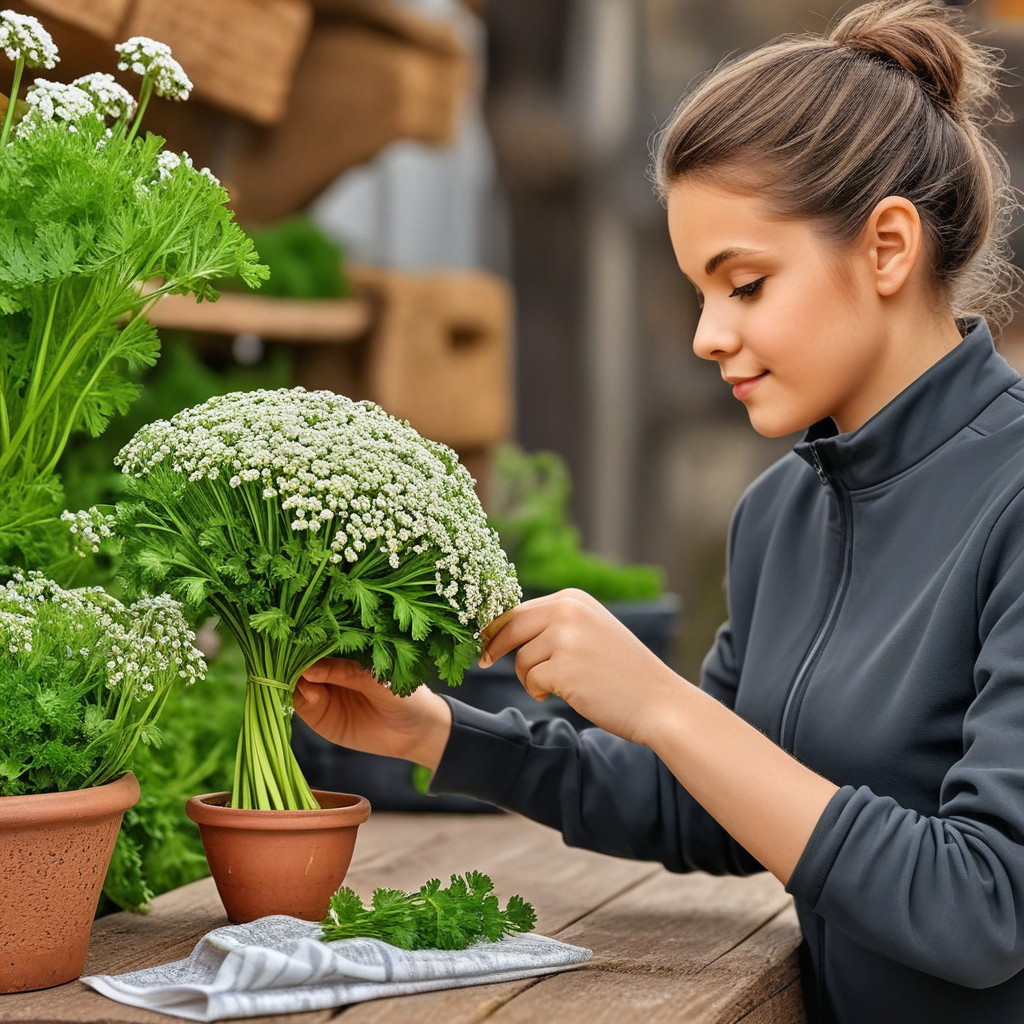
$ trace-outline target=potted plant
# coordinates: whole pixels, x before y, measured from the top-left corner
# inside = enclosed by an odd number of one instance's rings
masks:
[[[292,690],[304,669],[326,655],[357,659],[400,696],[409,693],[430,675],[455,686],[480,651],[479,630],[520,598],[516,577],[479,504],[471,477],[451,450],[420,435],[370,402],[355,402],[336,394],[296,388],[226,394],[144,427],[120,453],[126,493],[111,516],[92,508],[92,530],[115,532],[130,585],[170,592],[192,607],[214,613],[242,651],[248,677],[231,793],[209,794],[189,800],[188,813],[200,826],[210,866],[230,918],[239,921],[277,912],[318,920],[347,868],[355,828],[370,812],[364,797],[310,790],[290,749]],[[346,831],[335,852],[326,854],[311,830],[333,827]],[[240,841],[257,843],[254,853],[238,852]]]
[[[495,450],[486,505],[489,524],[497,533],[527,599],[571,587],[581,589],[595,596],[662,659],[669,660],[681,602],[677,595],[666,592],[663,572],[655,566],[616,563],[585,551],[579,530],[571,523],[568,507],[572,484],[565,461],[553,451],[527,452],[508,442]],[[298,761],[308,776],[321,783],[342,775],[356,780],[361,791],[383,808],[396,810],[493,811],[490,805],[461,795],[427,795],[425,788],[430,773],[397,760],[336,747],[299,722],[295,732],[294,747]],[[468,667],[460,700],[490,712],[514,706],[530,719],[560,717],[580,729],[591,724],[557,696],[538,703],[525,692],[516,675],[514,653],[484,671],[474,664]]]
[[[11,852],[0,880],[0,921],[4,955],[0,989],[17,990],[59,983],[78,973],[119,818],[139,797],[128,759],[134,744],[157,741],[156,719],[167,697],[167,682],[145,658],[185,659],[170,676],[199,672],[179,609],[162,598],[125,607],[98,591],[68,589],[72,556],[60,515],[63,503],[57,463],[71,436],[84,431],[96,435],[136,396],[133,371],[156,361],[159,345],[144,312],[166,291],[213,299],[215,279],[239,274],[255,283],[263,274],[251,246],[226,209],[227,195],[210,172],[193,168],[187,156],[164,151],[161,138],[139,135],[144,108],[153,93],[183,100],[191,84],[165,45],[137,37],[117,46],[123,70],[140,75],[139,101],[108,74],[86,75],[70,85],[39,78],[19,97],[26,68],[54,68],[59,58],[52,40],[36,19],[5,10],[0,13],[0,47],[14,63],[12,94],[0,99],[0,585],[5,603],[0,612],[0,679],[3,687],[4,735],[0,748],[0,821],[6,822],[5,849]],[[61,839],[59,820],[69,809],[80,818],[94,796],[101,802],[91,831]],[[82,855],[88,891],[77,894],[58,869]],[[35,867],[40,873],[35,881],[22,870]]]
[[[0,892],[0,992],[22,991],[60,984],[81,974],[96,906],[123,813],[138,801],[139,787],[129,768],[134,747],[158,739],[156,719],[173,688],[200,679],[205,668],[201,655],[191,645],[193,634],[177,603],[169,597],[144,598],[126,606],[99,588],[65,589],[38,573],[16,573],[0,590],[0,705],[4,710],[4,738],[0,755],[0,847],[13,853],[4,859]]]
[[[0,132],[0,563],[66,572],[67,538],[58,518],[63,505],[57,465],[70,438],[77,433],[100,434],[112,416],[124,413],[139,391],[132,374],[157,360],[160,340],[144,314],[164,293],[193,294],[199,299],[216,299],[215,281],[236,275],[255,285],[266,273],[226,205],[229,196],[209,171],[194,168],[186,155],[165,151],[160,137],[139,134],[144,109],[153,93],[179,100],[188,96],[190,82],[165,45],[139,37],[117,45],[122,68],[141,76],[139,102],[110,75],[97,73],[66,84],[37,78],[22,101],[16,98],[25,67],[52,68],[59,58],[51,39],[35,18],[0,11],[0,46],[15,63],[13,95],[0,101],[5,114]]]

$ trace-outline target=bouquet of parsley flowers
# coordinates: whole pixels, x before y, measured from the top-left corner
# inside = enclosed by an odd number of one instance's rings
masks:
[[[152,94],[183,100],[192,85],[165,45],[139,36],[116,46],[121,69],[140,76],[138,100],[109,74],[93,73],[68,84],[37,77],[22,101],[18,97],[25,68],[52,69],[59,59],[54,42],[35,18],[0,10],[0,47],[15,64],[12,96],[0,99],[0,412],[0,563],[57,567],[67,546],[58,515],[64,503],[56,465],[75,431],[98,435],[113,415],[123,413],[139,391],[131,374],[157,360],[160,341],[143,314],[164,293],[194,293],[198,299],[216,299],[213,281],[239,276],[252,285],[265,275],[252,246],[226,208],[228,195],[209,171],[196,169],[187,155],[164,151],[160,137],[139,135],[142,116]]]
[[[16,573],[0,590],[0,705],[4,710],[3,744],[0,753],[0,797],[81,789],[111,782],[128,771],[135,745],[159,741],[156,721],[173,687],[201,679],[206,664],[191,642],[193,635],[178,604],[167,595],[146,597],[126,606],[100,588],[64,589],[38,572]]]
[[[69,517],[85,549],[96,548],[114,531],[121,548],[125,573],[133,585],[169,591],[188,604],[212,609],[241,647],[249,677],[235,769],[231,806],[279,809],[316,808],[316,803],[290,750],[291,693],[302,671],[320,658],[334,654],[358,660],[401,697],[434,675],[455,686],[480,649],[479,630],[521,598],[519,584],[475,493],[472,478],[448,447],[427,439],[371,402],[355,402],[334,393],[292,389],[227,394],[143,428],[117,457],[125,475],[126,496],[111,517],[94,509]]]

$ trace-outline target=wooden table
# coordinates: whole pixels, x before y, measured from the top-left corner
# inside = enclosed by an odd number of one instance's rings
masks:
[[[258,1018],[261,1024],[316,1024],[341,1017],[345,1024],[463,1024],[487,1020],[489,1024],[622,1024],[626,1022],[692,1024],[803,1024],[796,956],[799,932],[790,898],[770,874],[744,879],[672,874],[657,865],[622,860],[566,847],[557,832],[510,814],[414,814],[374,813],[359,831],[353,863],[346,881],[366,898],[378,884],[413,889],[429,878],[477,868],[491,875],[501,902],[516,891],[532,902],[537,912],[537,932],[593,949],[593,959],[581,969],[547,977],[378,1000],[336,1010]],[[205,879],[158,897],[149,916],[120,913],[100,919],[94,926],[85,974],[118,973],[183,958],[205,932],[227,922],[211,879]],[[174,1018],[109,1001],[77,981],[46,991],[0,996],[0,1022],[82,1022],[167,1024]]]

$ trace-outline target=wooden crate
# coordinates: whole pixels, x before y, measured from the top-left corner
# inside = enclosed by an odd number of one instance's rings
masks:
[[[308,387],[325,387],[358,399],[370,398],[396,417],[408,420],[422,434],[445,443],[462,452],[484,449],[510,436],[513,416],[511,357],[511,294],[507,283],[493,274],[469,271],[412,275],[383,270],[352,269],[352,280],[361,294],[377,305],[373,328],[361,351],[355,346],[340,360],[338,351],[322,346],[304,346],[297,354],[295,381]]]
[[[1016,21],[1024,20],[1024,0],[990,0],[983,8],[983,13],[993,19],[999,21],[1003,20]]]
[[[158,0],[136,0],[124,29],[124,36],[144,35],[167,43],[194,83],[196,96],[259,124],[274,124],[285,115],[296,66],[306,46],[312,26],[313,8],[307,0]]]
[[[118,41],[125,37],[121,33],[133,0],[31,0],[30,6],[40,12],[52,15],[69,24],[74,25],[104,39]]]
[[[192,296],[168,295],[160,299],[146,315],[156,327],[235,337],[244,333],[255,334],[267,340],[313,344],[335,344],[355,341],[366,335],[372,326],[373,312],[371,304],[359,299],[329,300],[299,300],[224,292],[215,303],[198,303]]]
[[[347,169],[365,162],[395,139],[410,139],[435,144],[449,141],[454,135],[468,81],[469,61],[451,28],[407,13],[399,20],[383,0],[375,0],[376,18],[345,20],[340,16],[319,21],[295,76],[286,119],[271,129],[241,126],[221,177],[230,184],[238,217],[248,222],[269,222],[303,208]]]

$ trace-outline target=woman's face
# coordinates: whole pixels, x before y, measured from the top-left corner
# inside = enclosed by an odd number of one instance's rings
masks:
[[[891,360],[886,355],[885,321],[870,274],[865,273],[853,250],[846,256],[822,238],[808,222],[773,216],[757,197],[729,192],[684,178],[673,186],[668,198],[668,226],[678,264],[702,296],[702,311],[692,346],[697,356],[716,362],[736,398],[745,405],[754,429],[771,438],[802,430],[830,415],[843,432],[858,428],[902,388],[892,382]]]

